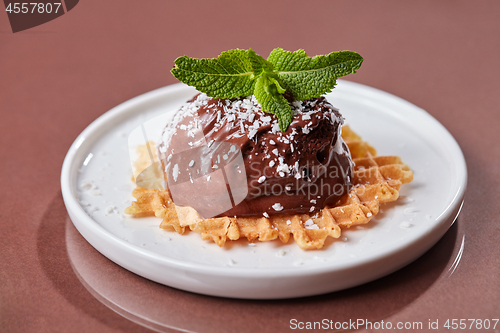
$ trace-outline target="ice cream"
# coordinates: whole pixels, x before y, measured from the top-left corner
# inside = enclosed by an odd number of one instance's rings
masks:
[[[215,99],[201,93],[180,108],[163,132],[158,149],[164,173],[172,199],[176,205],[193,207],[205,218],[217,216],[266,216],[278,214],[289,214],[316,213],[327,205],[333,205],[338,199],[349,191],[353,175],[353,164],[348,150],[340,135],[343,119],[339,111],[323,97],[304,101],[290,101],[294,117],[286,132],[280,131],[277,118],[272,114],[263,112],[255,97],[229,99]]]

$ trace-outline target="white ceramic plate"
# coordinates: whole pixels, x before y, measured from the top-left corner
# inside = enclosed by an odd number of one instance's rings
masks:
[[[154,132],[160,130],[175,110],[196,93],[192,88],[179,84],[162,88],[134,98],[114,108],[100,117],[83,131],[70,148],[63,165],[61,179],[63,197],[70,217],[79,232],[101,253],[119,265],[146,278],[172,287],[203,294],[228,297],[263,299],[298,297],[319,294],[348,288],[382,277],[412,262],[438,241],[452,224],[461,209],[467,178],[466,166],[460,147],[446,129],[425,111],[397,97],[373,88],[341,80],[328,98],[339,109],[353,129],[376,147],[380,155],[399,155],[414,171],[414,182],[402,186],[399,201],[383,205],[380,213],[367,225],[344,231],[340,239],[328,241],[324,249],[315,251],[303,251],[292,241],[284,245],[277,241],[250,244],[245,240],[230,242],[222,249],[213,243],[201,240],[199,234],[192,232],[182,236],[159,229],[160,218],[131,218],[122,213],[132,200],[133,185],[128,147],[129,140],[135,141],[133,131],[142,124],[147,124],[149,140],[156,140]]]

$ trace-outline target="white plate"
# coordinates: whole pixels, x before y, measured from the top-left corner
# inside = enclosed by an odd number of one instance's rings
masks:
[[[445,128],[425,111],[397,97],[373,88],[346,81],[339,81],[338,86],[326,97],[340,110],[352,128],[378,149],[379,155],[399,155],[414,171],[414,182],[402,186],[399,201],[383,205],[380,213],[367,225],[344,231],[340,239],[328,241],[324,249],[315,251],[303,251],[292,241],[284,245],[279,240],[248,245],[246,240],[231,242],[221,249],[213,243],[201,240],[199,234],[192,232],[182,236],[159,229],[160,220],[156,218],[131,218],[122,213],[132,200],[131,192],[133,188],[128,150],[129,134],[139,126],[156,117],[166,114],[166,119],[183,103],[196,93],[192,88],[179,84],[162,88],[134,98],[114,108],[100,117],[83,131],[70,148],[63,165],[61,179],[63,197],[70,217],[79,232],[101,253],[123,267],[146,278],[172,287],[203,294],[228,297],[261,299],[284,298],[314,295],[348,288],[382,277],[412,262],[438,241],[452,224],[460,210],[464,195],[467,177],[465,161],[457,143]],[[155,119],[156,127],[160,129],[165,125]],[[84,185],[90,181],[96,188],[90,189]]]

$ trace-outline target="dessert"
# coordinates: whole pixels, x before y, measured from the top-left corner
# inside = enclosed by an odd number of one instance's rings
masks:
[[[193,85],[201,92],[183,106],[166,127],[157,145],[158,159],[167,185],[165,189],[135,188],[133,195],[137,199],[125,212],[137,216],[154,215],[163,219],[160,227],[183,233],[189,228],[222,247],[226,241],[242,238],[264,241],[278,238],[286,244],[292,234],[301,249],[318,249],[323,247],[327,237],[339,238],[342,228],[367,223],[378,212],[380,203],[397,200],[400,185],[412,181],[412,171],[396,156],[377,156],[374,148],[343,124],[344,120],[338,110],[321,95],[332,89],[337,77],[353,72],[360,66],[362,59],[358,54],[348,51],[310,58],[301,50],[292,53],[276,48],[266,61],[250,50],[233,50],[222,54],[216,59],[193,59],[185,57],[178,58],[173,73],[184,82]],[[301,82],[306,82],[311,86],[305,88]]]
[[[255,98],[223,99],[210,98],[205,94],[200,94],[179,110],[174,119],[165,129],[158,147],[163,168],[175,204],[194,207],[204,218],[216,216],[262,217],[267,215],[316,213],[327,205],[332,205],[349,191],[352,175],[352,161],[348,150],[340,135],[343,120],[339,112],[323,97],[305,101],[292,101],[294,117],[286,132],[279,130],[277,117],[263,112]],[[238,191],[226,186],[225,177],[214,177],[214,170],[226,169],[240,153],[245,167],[237,173],[226,171],[227,184],[241,183],[245,196],[238,198]],[[221,192],[233,191],[234,206],[227,210],[217,210],[227,198]],[[172,191],[174,186],[182,186],[180,190]]]

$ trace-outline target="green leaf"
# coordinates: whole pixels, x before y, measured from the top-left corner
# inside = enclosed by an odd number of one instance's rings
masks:
[[[279,126],[281,131],[285,132],[292,120],[293,116],[293,112],[288,102],[282,94],[281,94],[275,78],[273,78],[266,74],[264,74],[257,79],[255,86],[254,94],[261,106],[263,111],[276,115],[279,121]]]
[[[248,58],[251,64],[252,70],[256,79],[259,76],[264,73],[272,73],[273,71],[273,65],[265,59],[259,55],[258,55],[251,49],[250,49],[246,52],[248,52]]]
[[[274,70],[286,90],[290,91],[296,100],[304,100],[318,97],[321,95],[329,92],[335,87],[337,78],[353,73],[361,66],[363,59],[359,54],[351,51],[345,51],[333,52],[327,55],[320,55],[312,57],[308,57],[305,51],[301,49],[294,52],[286,51],[280,48],[272,50],[267,60],[273,64]]]
[[[265,68],[271,66],[266,64],[266,60],[259,56],[252,50],[244,50],[236,49],[220,53],[218,58],[204,59],[199,59],[191,58],[186,56],[180,57],[175,60],[175,67],[170,71],[177,79],[186,84],[194,87],[198,90],[205,93],[209,96],[219,98],[232,98],[242,96],[248,96],[253,94],[255,82],[255,78],[263,72]]]

